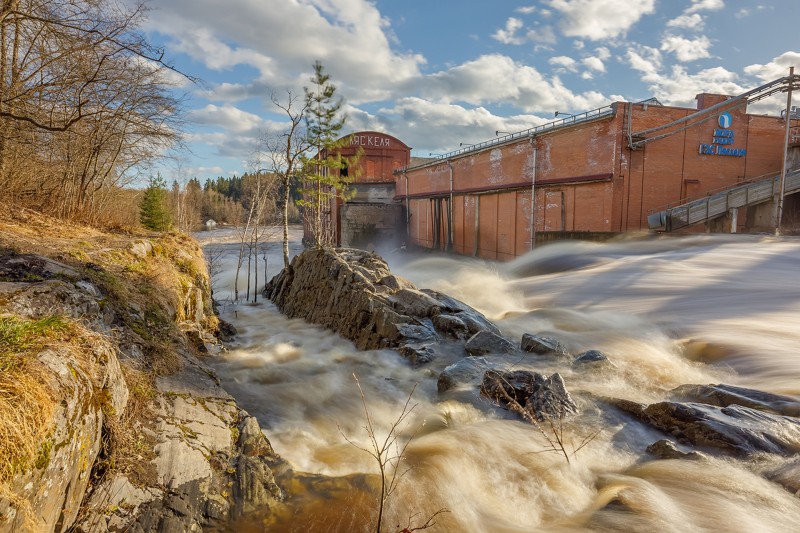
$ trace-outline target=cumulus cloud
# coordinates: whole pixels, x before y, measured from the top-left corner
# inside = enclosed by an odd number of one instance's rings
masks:
[[[307,0],[303,2],[287,2],[283,0],[228,0],[223,10],[215,0],[161,0],[147,28],[171,36],[170,49],[184,53],[213,70],[224,70],[239,65],[250,67],[260,73],[256,78],[275,86],[292,85],[297,87],[307,82],[314,60],[320,60],[335,79],[345,80],[340,85],[355,102],[388,95],[387,87],[419,75],[425,60],[420,54],[396,52],[393,48],[389,23],[380,13],[376,5],[368,0]]]
[[[244,111],[228,104],[221,106],[210,104],[203,108],[194,110],[189,113],[189,119],[196,124],[219,127],[233,132],[242,133],[258,131],[264,127],[266,123],[262,118],[255,114]]]
[[[425,86],[421,93],[430,99],[444,101],[460,101],[475,105],[482,105],[488,102],[503,102],[514,105],[526,112],[534,112],[560,108],[589,109],[603,105],[606,99],[599,93],[591,91],[577,95],[563,85],[558,78],[546,79],[536,68],[516,62],[508,57],[496,54],[486,55],[444,71],[427,76],[421,83]]]
[[[566,72],[567,71],[572,72],[576,72],[578,64],[576,60],[570,57],[566,56],[557,56],[551,58],[548,60],[549,64],[555,66],[560,71]]]
[[[536,7],[532,6],[523,6],[515,9],[514,11],[521,14],[527,15],[532,14],[536,11]]]
[[[491,36],[496,40],[502,43],[519,45],[525,43],[525,38],[518,35],[519,30],[523,28],[523,22],[517,18],[511,17],[506,21],[505,29],[499,29]]]
[[[688,14],[695,13],[701,11],[711,11],[720,10],[724,8],[724,0],[693,0],[692,5],[684,11]]]
[[[630,67],[642,73],[646,76],[656,75],[662,69],[662,55],[658,49],[651,47],[641,45],[629,48],[626,53],[626,57]]]
[[[599,72],[605,72],[605,66],[602,60],[598,57],[587,57],[582,60],[583,65],[587,67],[589,70]]]
[[[682,62],[686,62],[711,57],[710,51],[711,43],[707,37],[703,36],[693,39],[687,39],[683,37],[672,35],[667,35],[662,41],[660,49],[666,52],[674,53],[677,59]]]
[[[673,19],[667,22],[668,27],[688,29],[698,31],[702,30],[704,26],[704,19],[699,13],[694,13],[692,14],[684,14]]]
[[[655,9],[655,0],[545,0],[545,3],[562,15],[563,19],[559,26],[565,36],[585,38],[592,40],[601,40],[614,38],[624,34],[644,16],[653,13]]]
[[[495,138],[495,131],[516,132],[531,128],[552,120],[534,115],[522,114],[505,117],[495,115],[483,107],[468,108],[457,104],[436,102],[416,97],[406,97],[398,100],[390,106],[382,108],[373,114],[359,110],[354,114],[348,111],[354,124],[359,129],[367,129],[390,132],[402,139],[415,139],[413,148],[424,154],[428,152],[442,153],[457,148],[460,142],[477,143]]]
[[[597,56],[600,60],[605,61],[611,57],[611,53],[609,49],[606,47],[600,47],[595,50]]]
[[[555,31],[549,26],[535,26],[523,32],[524,26],[523,21],[514,17],[507,18],[505,28],[496,30],[492,38],[504,44],[521,45],[527,42],[532,42],[548,44],[554,44],[556,41]]]
[[[800,74],[800,52],[789,51],[775,58],[767,64],[756,64],[745,67],[744,72],[749,75],[756,77],[763,82],[767,82],[788,75],[789,67],[794,66],[796,74]]]

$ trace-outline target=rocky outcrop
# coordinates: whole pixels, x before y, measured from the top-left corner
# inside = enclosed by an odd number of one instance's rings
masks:
[[[490,370],[485,372],[480,389],[481,394],[499,405],[516,413],[526,420],[531,421],[557,420],[577,412],[577,407],[567,390],[562,377],[557,373],[547,376],[531,371],[500,371]]]
[[[0,314],[28,321],[57,316],[76,332],[65,341],[52,342],[31,355],[50,393],[53,407],[46,438],[35,461],[19,471],[7,484],[0,498],[0,531],[102,531],[177,532],[224,528],[224,524],[251,511],[275,505],[284,496],[274,479],[273,468],[284,468],[257,424],[219,385],[211,369],[195,355],[204,350],[217,349],[207,275],[195,266],[203,262],[199,246],[181,236],[168,243],[142,239],[128,249],[104,249],[91,261],[70,265],[39,255],[0,251]],[[159,278],[176,284],[151,288],[135,279],[124,282],[123,277],[147,268],[159,268]],[[137,472],[118,469],[125,454],[130,464],[141,463]],[[229,335],[236,331],[223,325],[222,332]],[[130,386],[129,376],[141,377]],[[135,292],[125,292],[128,282]],[[148,375],[157,376],[148,384]]]
[[[626,401],[619,401],[615,404],[620,408],[631,413],[644,422],[667,433],[679,441],[702,448],[713,449],[733,456],[748,456],[758,452],[786,455],[791,455],[800,452],[800,419],[772,414],[733,404],[723,407],[691,402],[659,402],[647,406]]]
[[[733,405],[738,405],[774,414],[787,416],[800,417],[800,401],[791,397],[773,394],[762,391],[723,384],[710,385],[684,385],[672,391],[675,398],[680,400],[697,402],[722,407]]]
[[[545,355],[552,354],[560,356],[565,356],[569,355],[567,348],[559,341],[551,337],[531,334],[523,334],[521,341],[521,348],[523,352]]]
[[[414,364],[428,363],[450,341],[455,341],[486,332],[497,335],[500,331],[480,313],[463,303],[435,291],[418,289],[413,283],[391,273],[385,261],[375,254],[355,249],[319,249],[306,251],[294,257],[290,266],[269,282],[263,293],[289,317],[300,317],[333,330],[354,342],[359,349],[394,348]]]

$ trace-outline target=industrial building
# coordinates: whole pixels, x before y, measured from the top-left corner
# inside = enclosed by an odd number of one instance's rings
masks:
[[[433,158],[411,159],[409,148],[396,138],[375,132],[353,133],[351,143],[364,149],[363,175],[356,184],[356,196],[338,208],[338,243],[356,247],[392,241],[490,259],[507,260],[519,256],[541,243],[570,238],[601,240],[622,233],[654,229],[662,231],[773,231],[779,215],[786,226],[796,222],[799,202],[790,194],[800,189],[800,173],[780,171],[800,167],[795,162],[800,126],[793,109],[783,117],[748,113],[748,104],[796,86],[800,77],[790,75],[738,96],[699,94],[696,109],[666,106],[653,99],[640,102],[619,102],[581,114],[564,114],[549,123],[528,130],[504,135]],[[785,187],[786,200],[778,216],[780,188]]]

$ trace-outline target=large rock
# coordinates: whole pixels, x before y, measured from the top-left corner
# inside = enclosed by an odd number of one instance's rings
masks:
[[[467,386],[472,387],[479,385],[482,377],[487,370],[496,370],[500,366],[489,358],[476,356],[462,359],[446,367],[440,374],[437,381],[437,389],[440,394],[454,389]]]
[[[470,356],[478,356],[490,354],[509,354],[516,351],[515,347],[511,342],[497,334],[487,331],[479,331],[467,340],[465,345],[465,349]]]
[[[800,452],[800,420],[796,418],[776,415],[737,405],[721,407],[697,403],[661,402],[646,406],[626,401],[617,401],[614,405],[633,414],[643,421],[686,443],[700,447],[716,449],[729,455],[746,456],[759,452],[789,455]]]
[[[559,341],[551,337],[531,334],[524,334],[521,340],[520,346],[521,350],[525,352],[538,354],[542,355],[553,354],[560,356],[565,356],[569,355],[567,348]]]
[[[512,411],[529,421],[556,420],[577,412],[577,407],[567,390],[560,374],[555,373],[549,377],[535,372],[519,370],[515,371],[500,371],[490,370],[485,372],[481,386],[481,394],[503,407]]]
[[[738,405],[771,413],[781,415],[800,417],[800,402],[797,398],[769,393],[762,391],[723,384],[711,385],[682,385],[672,391],[676,399],[703,403],[723,407],[731,405]]]
[[[499,333],[497,327],[475,310],[459,301],[435,291],[420,290],[411,282],[391,273],[385,261],[376,254],[354,249],[317,249],[306,251],[296,256],[290,265],[268,283],[264,292],[288,317],[299,317],[333,330],[354,342],[359,349],[393,348],[414,364],[423,364],[436,357],[444,343],[457,341],[481,332]]]

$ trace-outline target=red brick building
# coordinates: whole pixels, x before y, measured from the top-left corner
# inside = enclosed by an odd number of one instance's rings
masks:
[[[780,175],[786,127],[783,117],[747,114],[747,98],[710,94],[699,94],[696,109],[663,106],[654,99],[638,103],[620,102],[585,113],[563,118],[536,128],[508,135],[435,158],[416,162],[396,172],[396,200],[404,206],[403,222],[408,243],[430,248],[449,249],[461,254],[505,261],[528,251],[538,243],[565,238],[588,238],[599,239],[620,233],[648,230],[648,214],[767,176]],[[774,208],[761,205],[733,211],[733,230],[759,229],[759,224],[770,225],[764,213]],[[778,79],[761,92],[780,92]],[[796,209],[796,203],[787,198],[787,213]]]
[[[397,138],[380,132],[362,131],[345,136],[345,146],[338,151],[342,156],[348,158],[360,153],[358,168],[343,168],[340,172],[353,178],[349,188],[351,196],[345,203],[340,199],[331,202],[323,212],[325,224],[333,234],[333,240],[338,245],[374,249],[380,247],[385,243],[395,243],[402,242],[405,230],[401,223],[402,206],[395,202],[395,179],[394,172],[411,165],[410,148]],[[308,224],[305,225],[305,237],[310,240],[311,233]]]

